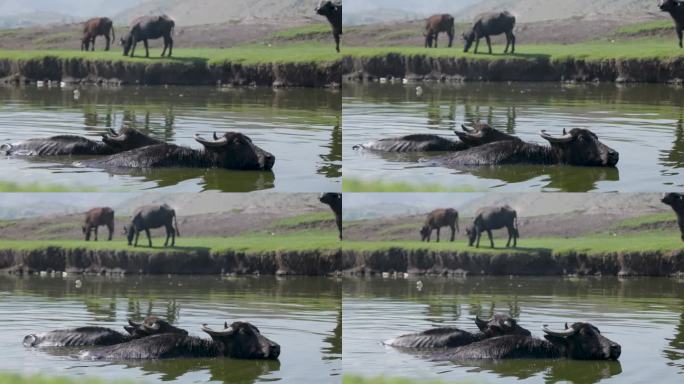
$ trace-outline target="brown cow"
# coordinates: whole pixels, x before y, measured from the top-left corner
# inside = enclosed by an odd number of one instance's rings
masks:
[[[92,43],[92,51],[95,51],[95,41],[97,36],[104,36],[106,40],[106,46],[105,51],[109,51],[111,41],[115,40],[115,32],[112,20],[106,17],[98,18],[93,18],[85,22],[83,30],[83,34],[81,48],[82,51],[88,51]],[[111,33],[111,39],[110,36],[110,31]]]
[[[323,203],[329,206],[333,211],[335,215],[336,223],[338,228],[339,234],[339,239],[342,240],[342,193],[325,193],[320,196],[319,200]]]
[[[449,38],[448,47],[452,47],[455,31],[454,20],[453,16],[446,14],[439,15],[430,16],[427,20],[425,30],[425,48],[431,48],[434,39],[434,47],[438,48],[438,35],[442,32],[446,32]]]
[[[85,240],[89,242],[91,231],[94,230],[96,242],[98,239],[98,226],[107,226],[109,233],[108,241],[111,241],[114,228],[114,211],[108,207],[101,207],[99,208],[93,208],[86,213],[85,222],[84,226],[82,226],[82,230],[85,235]]]
[[[425,241],[429,242],[431,237],[432,231],[436,229],[437,233],[437,242],[439,242],[440,236],[440,228],[447,226],[451,228],[451,236],[450,241],[454,242],[455,236],[455,232],[460,230],[458,226],[458,212],[455,210],[450,208],[448,209],[438,209],[433,211],[428,214],[424,225],[420,231],[421,237],[421,241]]]

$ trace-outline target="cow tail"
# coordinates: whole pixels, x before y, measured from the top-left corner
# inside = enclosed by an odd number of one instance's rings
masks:
[[[173,211],[174,223],[176,234],[176,236],[181,237],[178,227],[177,221],[177,217],[175,211],[175,210]]]
[[[115,28],[113,22],[111,26],[111,31],[112,41],[113,43],[116,39],[115,32]]]
[[[516,237],[519,238],[520,238],[518,227],[517,212],[514,218],[514,225],[516,233]]]

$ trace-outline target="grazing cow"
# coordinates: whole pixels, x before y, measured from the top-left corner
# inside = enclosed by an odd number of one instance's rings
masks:
[[[614,167],[619,162],[619,153],[599,141],[598,137],[592,132],[586,129],[575,128],[566,133],[564,129],[561,137],[552,136],[542,129],[540,133],[541,137],[549,142],[551,146],[544,146],[519,140],[499,141],[474,147],[441,157],[431,158],[436,163],[452,167],[469,166],[519,164],[527,164],[550,165],[558,164],[580,166]]]
[[[678,193],[668,193],[663,196],[661,201],[665,204],[671,206],[676,213],[678,225],[680,229],[681,235],[682,240],[684,240],[684,194]]]
[[[684,5],[680,1],[674,0],[659,0],[658,5],[661,11],[669,13],[674,21],[675,25],[675,29],[679,40],[679,47],[682,48],[683,47],[682,43],[684,26]]]
[[[109,233],[108,240],[111,241],[114,229],[114,211],[108,207],[102,207],[100,208],[93,208],[86,213],[85,222],[82,229],[86,241],[90,241],[90,234],[94,231],[95,235],[94,240],[98,241],[98,226],[107,226]]]
[[[439,242],[440,238],[440,228],[447,226],[451,229],[451,234],[450,241],[454,241],[456,231],[460,231],[458,224],[458,212],[455,210],[450,208],[448,209],[438,209],[433,211],[428,214],[424,224],[420,231],[421,237],[421,241],[425,241],[430,242],[432,231],[436,229],[436,241]]]
[[[174,334],[161,334],[135,340],[125,343],[104,347],[82,352],[79,357],[85,360],[145,360],[179,358],[206,358],[225,357],[237,359],[277,359],[280,354],[280,346],[276,343],[263,336],[255,326],[246,322],[236,322],[231,325],[224,324],[224,330],[218,331],[213,330],[206,325],[202,325],[202,330],[210,336],[210,340],[186,335]]]
[[[448,47],[452,47],[455,31],[454,20],[453,16],[446,14],[442,14],[438,15],[432,15],[427,19],[425,29],[425,48],[431,48],[434,40],[434,47],[438,48],[438,37],[439,33],[444,32],[448,35],[449,40]]]
[[[128,244],[137,247],[140,232],[144,230],[148,240],[149,248],[153,247],[149,230],[156,228],[165,227],[166,231],[166,239],[163,247],[167,247],[170,236],[171,238],[171,247],[175,246],[175,238],[180,235],[178,228],[175,210],[166,204],[160,205],[151,205],[138,208],[134,213],[130,225],[124,228],[124,234],[127,236]]]
[[[383,344],[395,347],[411,349],[423,349],[454,348],[489,338],[506,335],[516,335],[531,336],[529,331],[519,326],[514,318],[504,314],[495,314],[490,320],[483,320],[476,317],[475,322],[480,332],[473,333],[456,328],[445,327],[435,328],[422,332],[403,335],[393,339],[383,342]]]
[[[133,340],[157,334],[170,333],[187,335],[187,331],[176,327],[163,320],[153,316],[148,316],[143,322],[137,323],[129,319],[129,325],[124,327],[128,334],[124,334],[107,328],[90,326],[71,329],[56,330],[44,333],[30,334],[24,338],[23,343],[24,347],[73,347],[96,346],[106,346],[124,343]]]
[[[321,16],[325,16],[331,25],[332,29],[332,33],[336,44],[336,51],[340,53],[340,37],[343,33],[342,28],[342,5],[341,1],[321,0],[318,6],[314,11]]]
[[[342,240],[343,236],[342,235],[342,193],[324,193],[319,198],[320,202],[329,206],[332,210],[334,212],[336,224],[338,228],[339,235],[339,239]]]
[[[113,26],[113,22],[109,18],[103,17],[93,18],[85,22],[83,30],[83,34],[81,48],[82,51],[88,51],[92,44],[92,51],[95,51],[95,42],[97,36],[104,36],[106,40],[106,46],[105,51],[109,51],[111,41],[115,41],[115,30]],[[110,37],[110,32],[111,34],[111,40]]]
[[[143,41],[146,52],[146,57],[149,57],[149,52],[148,39],[154,39],[163,38],[164,42],[164,48],[161,56],[164,57],[168,48],[168,57],[171,57],[174,43],[172,36],[173,31],[175,27],[175,21],[165,15],[160,16],[147,16],[136,19],[131,26],[130,30],[121,40],[124,56],[134,56],[137,43]]]
[[[483,14],[478,16],[471,30],[463,34],[463,38],[465,42],[464,47],[464,52],[468,52],[473,42],[475,42],[475,46],[474,53],[477,53],[480,39],[484,37],[487,43],[490,55],[492,52],[490,36],[497,35],[504,33],[506,35],[507,43],[504,53],[508,53],[509,46],[512,48],[510,53],[515,53],[515,47],[516,39],[513,31],[516,21],[515,16],[506,11]]]
[[[219,138],[214,132],[214,140],[207,140],[199,135],[195,135],[195,140],[204,146],[204,150],[197,150],[170,144],[153,145],[129,151],[98,159],[86,160],[77,163],[82,166],[117,170],[131,168],[144,169],[178,167],[197,168],[220,168],[236,170],[271,170],[276,158],[268,152],[253,144],[252,140],[247,136],[237,132],[228,132]]]
[[[545,340],[528,336],[510,335],[495,337],[456,348],[448,352],[435,356],[433,360],[440,361],[444,360],[453,361],[480,360],[484,359],[491,360],[531,358],[541,359],[546,358],[561,358],[581,360],[617,360],[621,353],[621,346],[602,335],[596,327],[587,322],[578,322],[566,327],[565,331],[552,331],[544,326]]]
[[[487,232],[490,242],[492,248],[494,248],[494,244],[491,231],[506,227],[509,235],[506,247],[510,246],[511,239],[513,239],[513,247],[517,247],[517,238],[520,236],[517,228],[517,213],[509,205],[497,207],[488,207],[478,210],[474,219],[472,226],[466,229],[469,242],[469,246],[473,246],[476,240],[476,247],[479,247],[480,240],[482,232]]]

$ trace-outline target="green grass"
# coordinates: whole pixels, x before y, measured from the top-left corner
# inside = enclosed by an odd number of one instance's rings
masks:
[[[634,229],[653,224],[663,223],[676,222],[676,218],[674,213],[661,213],[649,215],[626,219],[619,221],[615,226],[616,229]]]
[[[673,21],[668,19],[664,19],[662,20],[657,20],[646,22],[631,24],[620,27],[615,30],[615,34],[620,35],[626,35],[630,36],[662,31],[663,30],[669,30],[674,32],[674,28]]]
[[[54,184],[47,184],[35,182],[33,183],[19,183],[3,181],[0,181],[0,192],[94,192],[98,189],[91,187],[77,187]]]
[[[318,212],[307,214],[289,217],[277,220],[269,225],[268,228],[274,229],[283,228],[296,228],[305,225],[309,225],[334,220],[334,216],[332,212]]]
[[[438,381],[434,381],[420,380],[401,378],[387,378],[383,377],[367,378],[363,378],[359,376],[349,375],[344,375],[342,381],[343,384],[441,384],[444,382]],[[451,381],[450,383],[458,384],[471,383],[473,382],[464,380],[455,382]]]
[[[93,384],[116,383],[132,383],[129,381],[110,381],[108,382],[103,380],[91,378],[83,378],[75,379],[63,377],[49,377],[40,375],[28,376],[20,375],[16,374],[0,373],[0,384]]]
[[[449,187],[434,183],[430,184],[424,183],[392,182],[377,180],[370,181],[353,178],[343,178],[343,192],[476,192],[480,190],[470,186]]]

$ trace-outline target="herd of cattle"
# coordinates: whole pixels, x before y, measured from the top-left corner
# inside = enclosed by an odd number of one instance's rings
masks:
[[[123,233],[126,237],[129,245],[137,247],[140,233],[144,231],[148,240],[148,246],[152,248],[150,229],[165,227],[166,233],[166,239],[164,244],[166,248],[171,238],[171,247],[175,246],[176,235],[180,237],[175,210],[166,204],[160,205],[148,205],[137,208],[133,214],[130,223],[123,227]],[[98,227],[103,226],[108,229],[108,240],[112,241],[115,225],[115,218],[114,211],[109,207],[100,207],[91,209],[86,213],[82,229],[86,242],[90,240],[92,234],[94,234],[94,240],[98,241]],[[342,240],[342,193],[323,193],[319,198],[320,202],[330,207],[335,215],[335,219],[339,234],[339,239]]]
[[[182,358],[206,358],[225,357],[239,359],[277,359],[280,354],[280,346],[262,335],[257,327],[247,322],[235,322],[230,325],[224,323],[224,330],[213,330],[205,324],[200,329],[209,335],[210,340],[188,335],[187,331],[172,325],[166,321],[150,315],[139,323],[129,320],[129,325],[124,327],[126,333],[117,332],[109,328],[90,326],[26,335],[23,341],[24,347],[35,348],[48,347],[53,348],[87,348],[78,354],[79,358],[85,360],[144,360]]]

